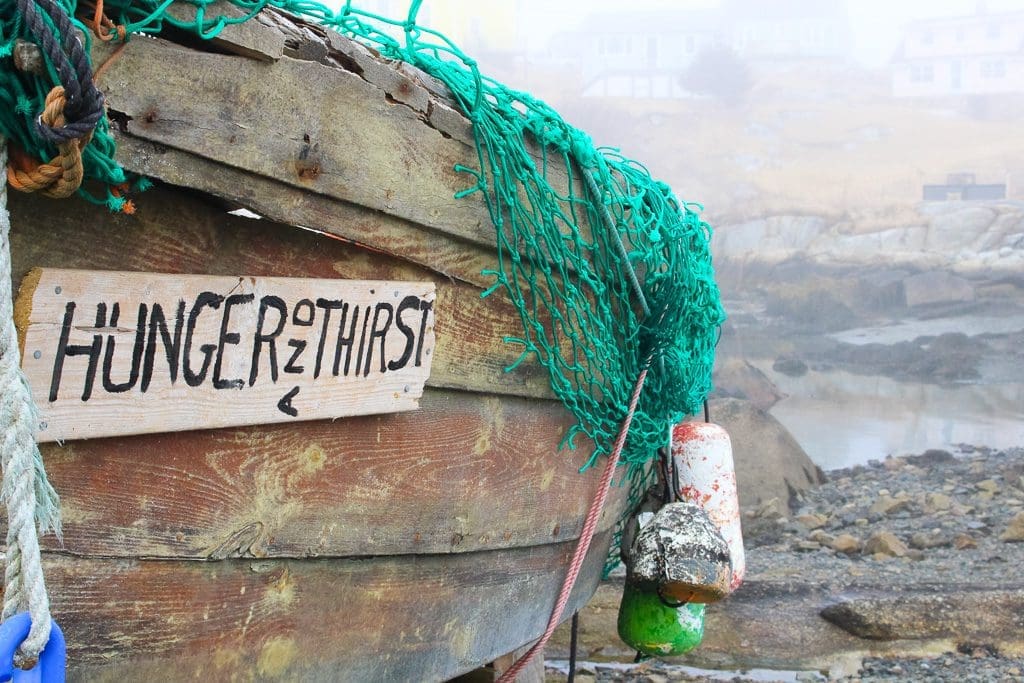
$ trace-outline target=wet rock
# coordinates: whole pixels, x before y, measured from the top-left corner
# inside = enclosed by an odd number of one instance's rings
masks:
[[[797,494],[824,483],[825,477],[822,471],[814,464],[788,431],[773,417],[746,401],[728,398],[712,400],[709,407],[712,420],[727,430],[732,442],[740,504],[743,509],[755,508],[773,499],[778,499],[778,513],[789,516],[789,501]]]
[[[1024,542],[1024,512],[1018,512],[1010,521],[1005,531],[999,536],[999,540],[1008,543]]]
[[[836,331],[855,327],[862,322],[861,317],[831,292],[819,288],[808,292],[790,293],[771,292],[765,299],[765,313],[770,316],[784,319],[788,323],[811,328],[817,331]]]
[[[728,397],[746,400],[752,403],[756,408],[766,411],[785,396],[765,374],[746,360],[740,359],[730,359],[716,367],[713,376],[713,381],[715,388],[714,397]]]
[[[819,550],[822,546],[819,542],[806,540],[804,541],[799,541],[792,545],[793,549],[800,552],[807,552]]]
[[[890,472],[894,472],[903,469],[906,465],[905,461],[901,458],[888,456],[883,462],[883,468]]]
[[[897,498],[887,495],[883,495],[878,497],[869,509],[869,514],[889,515],[898,511],[905,510],[908,506],[911,500],[904,498]]]
[[[952,463],[956,460],[955,456],[947,450],[935,449],[930,449],[921,454],[904,456],[904,459],[909,463],[926,468],[931,466]]]
[[[991,478],[975,483],[975,487],[981,491],[993,494],[999,492],[1000,488],[997,482]]]
[[[926,512],[931,513],[949,510],[953,501],[949,496],[942,493],[933,492],[925,495],[924,504]]]
[[[905,279],[903,283],[905,302],[908,308],[938,304],[973,302],[976,296],[974,288],[968,280],[944,271],[932,271],[911,276]]]
[[[774,362],[772,368],[775,372],[791,377],[799,377],[805,375],[808,371],[808,367],[806,363],[799,359],[791,357],[779,357]]]
[[[891,557],[904,557],[907,553],[908,547],[892,533],[887,531],[882,531],[874,534],[864,543],[863,553],[870,555],[879,555]]]
[[[954,541],[940,532],[932,532],[928,533],[922,532],[916,532],[909,538],[909,545],[913,548],[920,550],[925,550],[943,547],[950,547]]]
[[[958,550],[976,549],[978,547],[977,542],[972,536],[966,533],[959,533],[953,540],[953,547]]]
[[[916,639],[954,637],[981,642],[1000,638],[1002,634],[1019,631],[1024,610],[1024,590],[982,590],[947,594],[916,593],[879,598],[853,598],[827,607],[820,612],[821,617],[858,637],[876,640]]]
[[[852,555],[861,551],[863,545],[859,539],[850,534],[840,534],[833,539],[829,545],[835,551],[843,554]]]
[[[805,514],[797,516],[794,521],[800,524],[808,530],[813,530],[818,529],[824,526],[828,520],[828,516],[821,514],[813,514]]]

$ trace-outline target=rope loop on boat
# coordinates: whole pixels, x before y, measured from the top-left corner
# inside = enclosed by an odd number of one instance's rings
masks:
[[[16,656],[16,664],[30,669],[49,640],[52,622],[41,562],[38,534],[53,529],[59,536],[59,499],[47,479],[39,450],[34,437],[37,414],[28,384],[19,364],[20,355],[13,313],[12,268],[10,244],[10,220],[7,208],[7,183],[0,183],[0,464],[2,468],[0,498],[8,513],[2,619],[7,619],[20,611],[29,611],[31,627]],[[0,135],[0,165],[7,162],[6,139]]]

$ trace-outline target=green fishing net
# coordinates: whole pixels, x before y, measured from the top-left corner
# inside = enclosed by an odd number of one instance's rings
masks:
[[[405,61],[443,82],[472,123],[478,162],[475,168],[458,167],[468,184],[456,197],[481,194],[495,226],[497,260],[494,269],[485,272],[495,283],[482,296],[503,292],[518,309],[523,335],[505,340],[518,348],[519,356],[509,369],[530,358],[549,373],[552,391],[577,420],[560,446],[594,445],[584,470],[609,453],[626,412],[634,385],[644,365],[651,364],[622,457],[621,483],[627,483],[634,502],[649,483],[658,449],[666,445],[671,425],[698,410],[711,388],[711,372],[719,327],[724,318],[709,251],[710,231],[698,205],[679,201],[668,186],[652,178],[644,167],[609,148],[600,148],[544,103],[483,76],[474,61],[440,33],[416,24],[421,0],[414,0],[405,18],[392,19],[358,9],[348,2],[335,12],[319,3],[296,0],[230,0],[244,15],[232,19],[217,13],[213,1],[179,0],[195,6],[195,20],[185,23],[167,15],[172,0],[105,0],[104,13],[131,34],[156,34],[169,25],[208,38],[270,6],[319,23],[378,50],[384,57]],[[10,57],[16,37],[28,38],[13,0],[0,0],[0,131],[37,159],[49,159],[57,152],[36,138],[31,127],[56,79],[54,71],[36,76],[14,71]],[[115,144],[103,120],[83,156],[88,183],[80,193],[119,210],[123,199],[110,189],[131,182],[115,161]],[[78,9],[76,0],[60,0],[73,17]]]

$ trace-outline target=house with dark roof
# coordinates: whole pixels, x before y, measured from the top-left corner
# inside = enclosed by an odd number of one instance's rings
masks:
[[[895,97],[947,97],[1008,94],[1024,94],[1024,12],[988,13],[981,4],[977,13],[969,16],[941,18],[913,22],[905,27],[904,38],[892,62],[892,86]]]

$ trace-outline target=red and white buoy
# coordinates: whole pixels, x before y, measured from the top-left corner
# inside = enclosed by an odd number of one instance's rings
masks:
[[[735,472],[730,439],[727,432],[721,427],[712,423],[694,422],[684,422],[673,428],[672,443],[672,454],[675,467],[679,477],[679,495],[681,499],[693,502],[702,507],[719,530],[729,547],[732,567],[732,579],[729,590],[735,590],[742,582],[745,572],[745,561]]]

